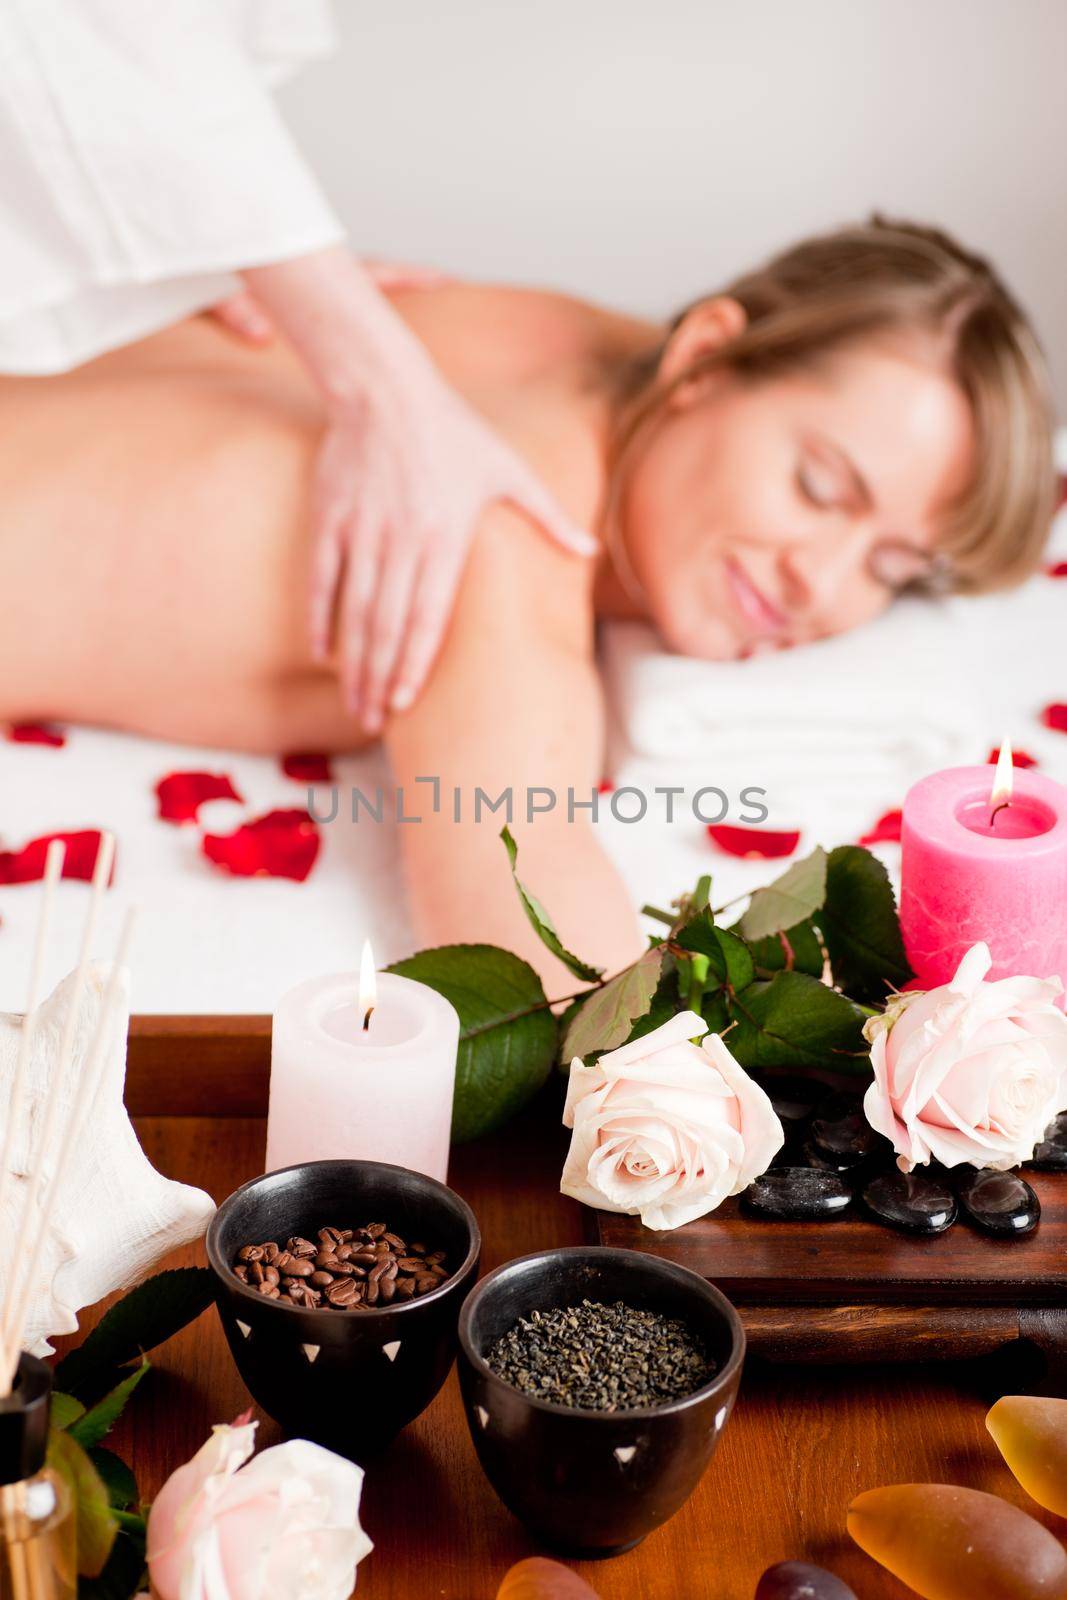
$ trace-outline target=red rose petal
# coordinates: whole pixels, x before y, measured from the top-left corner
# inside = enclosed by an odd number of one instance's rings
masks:
[[[1037,758],[1022,750],[1013,747],[1012,756],[1013,767],[1023,769],[1038,766]],[[996,764],[1000,755],[999,747],[993,747],[986,759],[987,764]]]
[[[154,786],[159,808],[158,814],[160,819],[176,824],[196,822],[199,805],[210,800],[225,799],[241,802],[242,798],[227,775],[193,771],[169,773]]]
[[[333,782],[333,775],[328,756],[324,754],[303,752],[297,752],[281,756],[282,771],[286,777],[302,783]]]
[[[881,815],[870,831],[860,836],[859,843],[864,846],[885,842],[899,842],[901,838],[902,810],[892,809]]]
[[[0,884],[7,885],[42,881],[44,874],[48,847],[54,838],[64,841],[67,847],[62,876],[66,879],[91,881],[102,836],[101,829],[92,829],[50,834],[29,841],[20,851],[0,851]],[[109,883],[115,880],[113,867]]]
[[[234,875],[245,877],[259,875],[304,881],[310,873],[319,852],[321,842],[316,822],[305,809],[278,809],[243,825],[230,835],[205,835],[200,845],[208,860]]]
[[[1046,568],[1046,575],[1052,578],[1067,578],[1067,560],[1050,563]]]
[[[613,792],[615,787],[613,781],[607,778],[602,778],[598,784],[598,793],[603,794],[607,794]]]
[[[725,853],[739,857],[770,858],[787,856],[793,853],[797,847],[800,837],[800,830],[776,831],[752,827],[721,824],[709,824],[706,831],[715,845]]]
[[[1067,703],[1052,703],[1044,708],[1041,714],[1041,720],[1045,726],[1056,731],[1067,732]]]
[[[67,735],[59,728],[49,723],[17,723],[8,725],[4,736],[11,742],[40,745],[55,748],[64,747]]]

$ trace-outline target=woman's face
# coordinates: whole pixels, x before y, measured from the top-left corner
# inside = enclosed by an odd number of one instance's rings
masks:
[[[726,369],[682,387],[636,460],[625,496],[621,532],[629,558],[658,628],[672,648],[697,657],[729,659],[810,641],[855,627],[885,610],[897,588],[922,575],[935,548],[941,511],[967,486],[972,466],[973,424],[969,404],[931,346],[886,338],[845,346],[802,373],[765,380],[741,379]]]

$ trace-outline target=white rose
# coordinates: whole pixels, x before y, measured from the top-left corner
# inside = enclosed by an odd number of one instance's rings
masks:
[[[561,1192],[599,1209],[640,1215],[645,1227],[672,1229],[716,1208],[725,1197],[739,1193],[764,1171],[784,1141],[783,1130],[764,1091],[747,1076],[718,1034],[707,1034],[707,1023],[696,1013],[688,1010],[637,1040],[605,1054],[589,1068],[578,1057],[573,1060],[563,1120],[574,1131],[561,1182]],[[706,1033],[701,1046],[691,1042]]]
[[[950,1167],[965,1163],[1006,1170],[1030,1158],[1050,1121],[1067,1106],[1067,1018],[1055,1002],[1063,987],[1058,978],[1013,977],[985,983],[992,960],[987,945],[978,943],[967,952],[950,982],[928,991],[910,991],[894,997],[883,1015],[870,1019],[863,1030],[870,1043],[874,1079],[863,1106],[870,1125],[890,1139],[898,1153],[898,1165],[906,1171],[933,1158]]]
[[[307,1440],[292,1440],[264,1451],[251,1461],[256,1423],[217,1427],[197,1454],[171,1476],[152,1505],[148,1522],[147,1559],[154,1594],[161,1600],[299,1600],[347,1600],[355,1584],[357,1563],[373,1548],[358,1522],[363,1471],[356,1465]]]

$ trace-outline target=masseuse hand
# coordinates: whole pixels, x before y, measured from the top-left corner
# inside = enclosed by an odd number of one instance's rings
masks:
[[[380,731],[387,710],[402,710],[414,701],[425,681],[448,624],[468,549],[484,507],[505,499],[528,513],[562,547],[585,556],[595,552],[594,539],[571,523],[530,467],[486,425],[444,381],[426,352],[347,249],[339,246],[294,260],[247,271],[243,277],[256,302],[301,353],[325,400],[328,422],[315,470],[313,488],[313,545],[309,619],[313,652],[321,659],[329,652],[335,615],[341,680],[346,705],[370,733]]]

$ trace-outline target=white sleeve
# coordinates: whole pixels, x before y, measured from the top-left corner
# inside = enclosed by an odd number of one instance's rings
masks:
[[[218,0],[0,0],[0,320],[68,301],[82,290],[146,284],[232,270],[309,252],[343,239],[343,230],[288,133],[243,43],[233,10]]]

